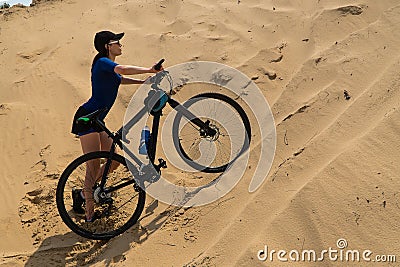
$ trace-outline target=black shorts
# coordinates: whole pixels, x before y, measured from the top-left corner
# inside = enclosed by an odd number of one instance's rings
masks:
[[[71,134],[72,133],[79,136],[81,136],[94,132],[99,132],[103,131],[102,129],[95,125],[90,124],[78,123],[77,120],[79,118],[86,115],[91,113],[92,112],[88,112],[84,107],[80,106],[76,112],[73,119]]]

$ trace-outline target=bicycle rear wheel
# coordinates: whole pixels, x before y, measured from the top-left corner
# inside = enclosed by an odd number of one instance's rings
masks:
[[[210,136],[179,112],[174,119],[172,130],[172,134],[175,148],[180,156],[188,165],[197,170],[208,173],[217,173],[225,171],[227,167],[249,148],[251,137],[251,129],[249,120],[243,108],[235,101],[228,96],[217,93],[205,93],[194,96],[187,101],[182,105],[193,113],[196,117],[209,124],[209,127],[216,131],[216,135]]]
[[[81,190],[84,186],[85,177],[87,170],[88,163],[92,164],[96,163],[99,169],[110,157],[110,152],[103,151],[89,153],[81,156],[73,161],[65,170],[62,174],[58,183],[56,194],[57,207],[60,215],[65,224],[73,231],[79,235],[91,239],[105,240],[116,236],[124,232],[137,222],[143,210],[145,202],[145,192],[136,184],[124,158],[120,155],[116,154],[112,155],[112,163],[116,168],[108,173],[105,188],[109,189],[121,185],[125,185],[120,188],[108,194],[99,202],[95,201],[95,212],[99,214],[99,218],[92,222],[86,222],[84,212],[78,212],[73,207],[73,203],[72,190]],[[99,198],[96,194],[96,186],[94,189],[94,199]]]

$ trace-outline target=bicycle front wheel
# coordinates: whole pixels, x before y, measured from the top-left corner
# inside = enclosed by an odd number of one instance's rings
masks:
[[[74,232],[81,236],[91,239],[106,240],[121,234],[137,222],[143,210],[145,202],[145,192],[136,184],[132,175],[128,168],[125,160],[121,155],[115,154],[111,157],[109,152],[105,151],[98,151],[89,153],[81,156],[72,162],[65,170],[62,174],[58,183],[56,194],[57,207],[60,215],[65,224]],[[85,177],[94,173],[100,177],[102,168],[109,158],[112,160],[111,168],[107,176],[107,180],[104,189],[117,188],[101,198],[97,194],[99,191],[99,186],[94,186],[93,194],[94,210],[98,218],[92,222],[86,222],[85,215],[86,201],[78,194],[84,189]]]
[[[210,136],[179,112],[174,119],[172,130],[172,135],[174,139],[174,145],[180,156],[188,165],[197,170],[208,173],[216,173],[225,171],[229,165],[249,148],[251,137],[251,129],[249,120],[243,108],[235,101],[228,96],[217,93],[204,93],[195,96],[186,101],[183,106],[204,122],[208,124],[210,128],[216,131],[216,135]]]

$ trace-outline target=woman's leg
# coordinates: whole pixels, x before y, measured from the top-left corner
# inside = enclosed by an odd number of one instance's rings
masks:
[[[100,136],[101,150],[104,151],[110,151],[112,144],[113,140],[103,131],[104,132],[100,132]],[[113,161],[110,168],[109,172],[111,172],[115,170],[119,165],[119,162],[115,161]],[[100,177],[103,172],[105,164],[101,169],[100,173]],[[116,146],[116,151],[114,152],[117,152],[117,148]]]
[[[108,136],[106,132],[103,131],[99,133],[100,139],[101,150],[104,151],[110,151],[113,140],[109,137]]]
[[[96,159],[87,162],[86,169],[86,174],[85,179],[84,186],[83,190],[86,202],[86,218],[91,219],[94,213],[93,187],[96,182],[98,178],[98,174],[100,167],[100,159]],[[80,140],[83,152],[85,154],[90,152],[99,151],[101,146],[100,133],[94,132],[81,136],[80,135]]]
[[[105,163],[100,168],[100,160],[98,159],[96,160],[92,160],[87,163],[85,182],[84,189],[84,194],[86,201],[86,218],[91,219],[93,215],[94,211],[93,186],[101,177],[104,171]],[[95,151],[110,151],[112,144],[113,140],[104,132],[99,133],[95,132],[93,133],[87,134],[80,137],[82,148],[84,154]],[[119,162],[113,161],[110,168],[109,172],[113,171],[119,166]]]

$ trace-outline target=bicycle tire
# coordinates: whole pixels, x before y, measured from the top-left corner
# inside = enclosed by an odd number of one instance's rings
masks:
[[[210,92],[211,93],[204,93],[194,96],[182,104],[185,108],[190,109],[192,106],[201,101],[209,101],[211,100],[216,101],[220,104],[226,105],[225,112],[233,111],[234,116],[237,116],[242,128],[240,133],[244,136],[238,152],[235,155],[225,162],[215,166],[201,164],[195,161],[194,157],[190,151],[192,148],[187,148],[183,143],[183,134],[181,137],[179,132],[184,130],[179,124],[184,120],[189,121],[181,113],[177,113],[173,122],[172,133],[175,148],[180,156],[188,165],[197,170],[207,173],[217,173],[224,172],[233,161],[235,160],[249,148],[251,137],[251,129],[250,122],[247,115],[241,106],[233,99],[223,94]],[[223,118],[221,117],[226,115],[216,111],[216,103],[214,103],[215,112],[213,114],[209,115],[196,114],[196,112],[192,112],[197,116],[201,116],[203,120],[209,120],[213,123],[217,124]],[[211,113],[212,113],[213,106],[212,104],[208,106]],[[196,152],[201,155],[200,148],[199,147]],[[192,139],[186,138],[191,142],[192,142]],[[207,113],[206,106],[205,109],[205,113]],[[216,118],[218,115],[221,119]],[[218,128],[215,124],[214,127]]]
[[[137,197],[136,203],[129,203],[133,210],[132,214],[127,215],[123,214],[123,216],[129,219],[114,228],[107,230],[99,231],[100,226],[105,228],[109,219],[112,223],[111,217],[101,219],[92,223],[85,222],[84,218],[84,214],[82,219],[69,207],[72,201],[70,187],[74,184],[80,185],[74,179],[79,180],[79,178],[75,178],[75,173],[78,174],[83,167],[89,160],[106,159],[110,157],[110,152],[106,151],[98,151],[85,154],[79,157],[69,164],[62,174],[58,183],[56,193],[56,201],[58,210],[61,217],[64,222],[72,231],[81,236],[89,239],[102,240],[106,240],[119,235],[127,230],[137,222],[144,208],[145,202],[145,192],[138,186],[129,185],[124,187],[126,191],[121,192],[123,188],[119,189],[121,191],[116,191],[117,198],[114,202],[119,205],[118,201],[124,197],[129,197],[130,192],[132,192],[132,198]],[[129,175],[124,171],[127,169],[127,164],[125,158],[117,154],[113,154],[112,160],[119,163],[118,171],[123,173],[123,175]],[[134,179],[128,170],[131,179]],[[126,203],[120,207],[125,208]],[[117,170],[111,175],[116,175]],[[108,181],[114,179],[108,177]],[[126,212],[121,209],[121,212],[128,213]]]

